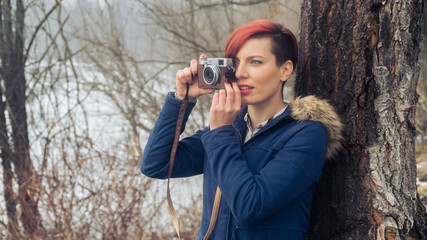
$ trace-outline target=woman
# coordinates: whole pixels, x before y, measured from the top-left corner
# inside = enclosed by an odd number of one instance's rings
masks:
[[[215,227],[209,239],[304,239],[310,216],[310,208],[316,185],[320,178],[325,157],[333,155],[339,148],[341,125],[331,106],[324,101],[311,97],[298,99],[288,106],[283,100],[283,86],[292,73],[297,61],[297,43],[293,34],[281,25],[263,20],[258,20],[247,24],[235,30],[230,36],[226,45],[226,58],[233,58],[236,70],[235,79],[222,90],[214,94],[210,111],[209,126],[180,141],[172,173],[172,177],[183,177],[204,174],[203,197],[203,211],[199,236],[195,239],[202,239],[207,231],[212,211],[217,185],[222,192],[221,202]],[[189,67],[177,72],[176,79],[177,92],[168,94],[158,119],[151,133],[144,152],[141,168],[143,174],[156,178],[167,178],[170,151],[180,104],[185,95],[187,83],[190,85],[188,93],[190,100],[184,119],[184,125],[198,97],[214,90],[199,89],[194,77],[197,73],[197,61],[193,59]]]

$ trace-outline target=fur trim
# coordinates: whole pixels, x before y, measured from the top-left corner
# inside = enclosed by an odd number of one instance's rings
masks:
[[[332,105],[329,104],[328,101],[319,99],[314,96],[308,96],[303,98],[299,97],[290,103],[292,110],[291,116],[295,119],[299,121],[303,121],[308,120],[316,121],[322,123],[326,129],[328,136],[328,144],[326,156],[326,159],[330,159],[340,151],[342,147],[340,141],[343,139],[342,134],[342,130],[343,126],[338,115],[335,111]]]

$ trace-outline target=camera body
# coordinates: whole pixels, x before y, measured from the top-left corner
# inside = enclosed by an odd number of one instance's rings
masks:
[[[198,65],[197,73],[198,83],[199,88],[208,89],[224,89],[225,87],[224,85],[226,81],[230,81],[234,78],[235,70],[232,58],[208,58],[206,59],[199,60]]]

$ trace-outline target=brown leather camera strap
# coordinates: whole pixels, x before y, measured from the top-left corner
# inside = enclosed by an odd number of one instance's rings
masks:
[[[212,233],[215,226],[219,209],[221,197],[222,193],[218,186],[217,186],[214,203],[213,207],[212,212],[210,223],[207,231],[203,239],[204,240],[208,240]]]
[[[170,178],[172,173],[174,161],[178,145],[180,132],[183,122],[184,117],[188,103],[188,94],[189,86],[187,83],[187,88],[186,95],[184,99],[181,104],[178,116],[173,143],[170,156],[168,173],[167,188],[167,198],[169,211],[171,215],[175,229],[177,233],[179,239],[181,240],[181,236],[178,217],[177,216],[173,204],[170,193]],[[219,209],[221,196],[222,194],[219,188],[217,186],[215,197],[210,223],[206,234],[203,239],[205,240],[209,239],[213,231],[217,218],[218,211]]]
[[[181,239],[179,223],[176,213],[174,209],[170,194],[170,179],[172,172],[175,157],[178,145],[180,132],[182,126],[183,120],[186,110],[188,103],[188,94],[189,86],[187,83],[187,88],[186,95],[184,99],[181,104],[178,116],[177,121],[174,137],[174,139],[170,155],[168,174],[167,189],[167,198],[169,211],[171,215],[175,229],[177,233],[179,239]]]

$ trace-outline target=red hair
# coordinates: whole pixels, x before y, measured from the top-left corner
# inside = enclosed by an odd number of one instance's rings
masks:
[[[225,49],[225,58],[234,58],[246,40],[250,38],[260,38],[269,37],[272,41],[272,52],[276,57],[276,62],[279,67],[288,60],[291,60],[294,66],[297,64],[298,58],[298,47],[296,39],[293,33],[282,25],[278,23],[274,23],[266,20],[258,20],[246,24],[236,29],[228,38]]]

